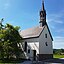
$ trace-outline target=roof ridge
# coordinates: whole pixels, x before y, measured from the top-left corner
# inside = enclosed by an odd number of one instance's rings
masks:
[[[37,26],[29,28],[22,30],[19,31],[21,32],[22,31],[29,30],[30,29],[39,27],[40,26]]]
[[[37,26],[35,27],[24,30],[21,31],[20,34],[23,38],[29,38],[34,37],[38,37],[44,28],[46,26],[40,27],[41,26]]]

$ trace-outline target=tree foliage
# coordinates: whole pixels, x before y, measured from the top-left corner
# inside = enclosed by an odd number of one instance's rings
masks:
[[[54,49],[53,52],[55,54],[64,54],[64,49]]]
[[[14,58],[18,58],[19,56],[19,52],[20,50],[17,44],[19,44],[19,43],[22,39],[19,34],[18,29],[19,31],[19,27],[17,26],[15,27],[9,24],[5,24],[7,25],[0,25],[0,58],[8,58],[8,59],[12,57]]]

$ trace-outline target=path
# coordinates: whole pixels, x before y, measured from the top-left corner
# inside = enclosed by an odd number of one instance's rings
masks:
[[[21,63],[22,64],[32,64],[32,61],[23,61],[25,62]]]
[[[47,59],[49,60],[39,61],[38,62],[38,63],[35,61],[31,62],[33,61],[25,61],[22,63],[18,63],[20,64],[64,64],[64,59]]]

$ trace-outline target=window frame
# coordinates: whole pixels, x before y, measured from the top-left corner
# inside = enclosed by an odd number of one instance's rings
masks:
[[[45,38],[47,38],[47,34],[45,34]]]

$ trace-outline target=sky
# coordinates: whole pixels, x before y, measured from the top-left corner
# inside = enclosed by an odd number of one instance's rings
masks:
[[[4,20],[3,24],[9,23],[13,25],[14,26],[20,26],[20,30],[23,30],[29,28],[34,27],[39,25],[39,13],[42,7],[42,0],[0,0],[0,19],[3,18],[4,18]],[[47,15],[47,20],[46,18],[47,22],[47,23],[51,32],[53,39],[54,39],[53,44],[53,48],[56,49],[64,48],[64,0],[47,0],[43,1],[45,2],[45,7]]]

